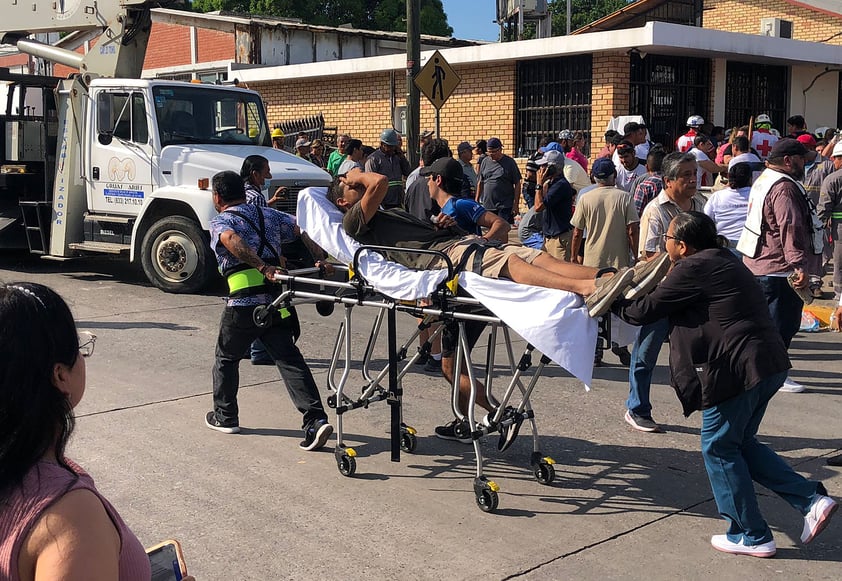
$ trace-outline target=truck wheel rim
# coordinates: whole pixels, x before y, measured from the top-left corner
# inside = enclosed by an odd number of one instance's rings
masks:
[[[190,238],[180,231],[173,230],[163,232],[156,238],[152,247],[152,260],[156,273],[162,278],[170,282],[182,282],[189,278],[196,270],[199,260],[197,248]]]

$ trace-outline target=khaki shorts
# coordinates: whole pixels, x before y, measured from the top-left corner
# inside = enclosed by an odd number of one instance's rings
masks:
[[[506,244],[501,246],[487,246],[481,258],[481,271],[476,274],[489,278],[501,278],[501,274],[511,256],[517,256],[526,262],[530,264],[543,253],[542,251],[514,244]],[[459,264],[466,252],[475,244],[481,244],[485,242],[479,237],[469,237],[461,240],[445,250],[445,254],[449,257],[455,267]],[[447,268],[442,260],[436,260],[430,265],[429,269]],[[468,257],[464,270],[476,272],[473,266],[474,257]]]
[[[572,236],[572,229],[556,237],[545,237],[544,248],[547,253],[556,258],[563,261],[570,261],[570,255]]]

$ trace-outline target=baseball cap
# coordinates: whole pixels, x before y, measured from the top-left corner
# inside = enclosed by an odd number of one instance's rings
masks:
[[[468,142],[466,141],[462,141],[457,147],[457,153],[461,153],[464,151],[469,150],[473,150],[473,146]]]
[[[807,150],[803,143],[795,139],[789,138],[784,138],[776,142],[773,146],[769,157],[778,158],[785,156],[799,155],[803,156],[807,154]]]
[[[307,147],[311,145],[311,144],[307,139],[303,138],[300,138],[296,141],[295,146],[296,148],[303,147]]]
[[[840,142],[835,145],[833,150],[831,154],[831,157],[842,157],[842,142]]]
[[[444,157],[436,160],[430,166],[426,166],[421,169],[419,173],[423,176],[432,175],[439,175],[446,179],[453,180],[462,180],[464,175],[462,167],[460,163],[451,157]]]
[[[605,179],[616,173],[616,170],[614,165],[610,158],[600,158],[595,161],[592,167],[591,173],[595,179]]]
[[[540,152],[545,153],[551,151],[561,151],[561,148],[559,143],[555,142],[552,142],[539,149]]]
[[[571,130],[567,129],[560,131],[558,137],[561,140],[573,140],[574,138],[574,134]]]
[[[557,150],[550,150],[545,153],[544,156],[534,161],[537,166],[545,165],[550,164],[558,166],[563,166],[565,158],[561,152]]]
[[[816,140],[812,135],[808,134],[801,134],[796,139],[801,143],[808,149],[815,149],[816,145]]]
[[[491,137],[491,138],[487,140],[487,148],[490,149],[502,149],[503,145],[500,139],[496,137]]]

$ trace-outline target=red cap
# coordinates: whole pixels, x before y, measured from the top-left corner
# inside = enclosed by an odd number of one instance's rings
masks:
[[[817,144],[815,139],[812,135],[808,134],[802,134],[797,137],[797,140],[810,149],[815,149]]]

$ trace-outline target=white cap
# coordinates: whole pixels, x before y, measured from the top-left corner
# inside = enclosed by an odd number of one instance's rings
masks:
[[[833,150],[831,154],[831,157],[837,157],[842,156],[842,142],[840,142],[835,145]]]

